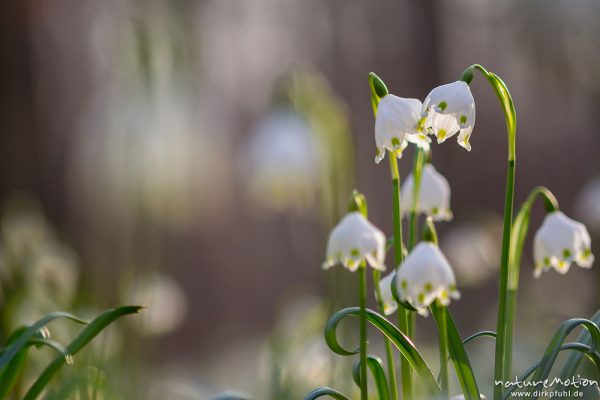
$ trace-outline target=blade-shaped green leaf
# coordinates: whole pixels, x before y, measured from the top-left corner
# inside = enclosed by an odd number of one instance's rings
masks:
[[[446,307],[431,306],[433,316],[438,323],[443,319],[440,313],[446,312],[446,321],[448,336],[448,348],[458,380],[465,398],[469,400],[480,400],[480,395],[472,368],[464,347],[463,342],[457,329],[451,314]]]
[[[137,313],[144,307],[136,306],[125,306],[105,311],[88,324],[70,344],[66,348],[67,354],[74,355],[110,324],[115,320],[123,316],[131,314]],[[34,400],[43,390],[54,375],[65,362],[65,356],[59,355],[53,359],[53,360],[39,376],[26,394],[23,400]]]
[[[570,353],[563,366],[559,375],[560,378],[565,379],[574,376],[576,371],[580,364],[583,357],[583,354],[579,352]],[[587,345],[591,345],[593,341],[592,335],[586,330],[582,330],[576,339],[576,342]],[[600,326],[600,309],[592,316],[591,320],[595,323]]]
[[[384,334],[398,349],[417,373],[421,379],[425,388],[435,397],[439,396],[441,390],[430,368],[425,361],[410,339],[406,336],[395,326],[384,317],[372,310],[367,309],[367,320]],[[361,314],[359,307],[351,307],[336,312],[328,321],[325,327],[325,338],[327,343],[331,350],[340,355],[348,356],[356,354],[359,350],[350,351],[341,346],[337,339],[336,329],[339,323],[346,317],[351,315],[357,317]]]
[[[348,397],[337,391],[333,389],[326,387],[323,387],[316,389],[309,393],[303,400],[313,400],[325,396],[329,396],[336,400],[350,400]]]
[[[561,349],[564,342],[572,330],[580,326],[584,327],[590,334],[592,338],[592,343],[589,350],[594,353],[600,343],[600,330],[596,324],[592,321],[587,319],[575,318],[563,322],[551,340],[538,366],[532,379],[535,382],[541,382],[548,377]],[[539,384],[530,388],[530,392],[533,393],[539,388]]]
[[[374,379],[379,400],[389,400],[388,384],[382,360],[378,357],[370,354],[367,358],[367,365]],[[353,378],[356,384],[360,387],[360,367],[361,365],[358,359],[353,366]]]
[[[4,367],[16,355],[39,330],[53,320],[60,318],[65,318],[79,323],[86,324],[87,322],[69,313],[63,312],[54,312],[46,315],[25,329],[12,344],[8,346],[0,358],[0,368]]]

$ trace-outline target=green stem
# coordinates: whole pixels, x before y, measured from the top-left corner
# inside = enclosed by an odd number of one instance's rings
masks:
[[[473,71],[478,70],[488,80],[501,104],[507,128],[508,144],[508,159],[505,198],[503,232],[498,308],[497,325],[497,336],[495,356],[495,372],[494,377],[495,381],[505,381],[509,379],[511,374],[511,356],[509,352],[512,348],[512,326],[506,326],[515,316],[508,313],[514,312],[510,303],[514,302],[514,294],[509,294],[508,284],[509,276],[509,257],[510,253],[513,210],[516,149],[516,114],[513,100],[504,82],[496,75],[478,64],[474,64],[463,73],[462,79],[469,84],[473,78]],[[502,385],[494,385],[494,400],[502,399]]]
[[[395,268],[397,269],[403,261],[404,257],[403,251],[402,228],[400,193],[400,176],[396,157],[393,153],[388,151],[388,156],[393,187],[393,220],[394,242],[394,254]],[[404,357],[401,357],[401,374],[403,399],[408,400],[412,398],[412,373],[410,365]],[[398,311],[399,328],[401,332],[408,335],[409,331],[409,312],[400,305]]]
[[[366,267],[364,260],[362,264],[359,268],[359,281],[360,329],[360,358],[361,368],[360,372],[361,400],[368,400],[367,369],[367,335],[366,306],[367,290]]]
[[[446,400],[448,398],[449,390],[449,379],[447,362],[448,356],[448,339],[447,316],[447,311],[446,307],[438,304],[439,310],[438,332],[439,340],[440,369],[440,386],[442,390],[443,396]]]
[[[529,225],[530,213],[536,199],[541,195],[544,201],[546,212],[552,212],[558,210],[558,203],[552,193],[546,187],[535,187],[521,207],[514,220],[511,233],[511,244],[509,254],[505,319],[504,323],[505,329],[504,337],[503,358],[505,362],[503,376],[510,377],[511,364],[514,332],[514,323],[516,314],[517,296],[519,283],[520,265],[523,248]]]
[[[388,377],[390,389],[390,394],[391,398],[395,400],[398,399],[398,394],[397,387],[395,366],[394,357],[392,346],[389,340],[385,340],[386,354],[387,361],[388,367]],[[375,288],[378,310],[381,315],[385,315],[384,309],[384,305],[382,299],[382,295],[379,283],[380,283],[380,277],[381,273],[379,270],[373,269],[373,283]]]
[[[425,159],[423,150],[419,147],[415,145],[416,151],[413,166],[413,188],[411,208],[409,214],[409,225],[408,248],[409,253],[413,249],[416,244],[417,232],[417,224],[418,220],[417,207],[419,201],[419,197],[421,182],[422,171]],[[408,335],[413,341],[416,336],[416,313],[408,313],[407,330]]]

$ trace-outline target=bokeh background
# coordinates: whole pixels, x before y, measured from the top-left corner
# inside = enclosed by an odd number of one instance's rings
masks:
[[[329,353],[320,335],[325,318],[334,308],[354,302],[353,277],[342,271],[320,271],[327,233],[343,214],[349,192],[356,187],[367,195],[372,222],[391,234],[391,190],[387,165],[374,165],[374,130],[366,73],[376,71],[396,95],[423,99],[432,87],[458,79],[466,66],[478,62],[502,76],[513,93],[518,115],[516,201],[519,205],[535,185],[547,185],[558,197],[562,210],[586,223],[596,239],[600,232],[600,25],[600,3],[594,0],[307,1],[23,0],[0,4],[0,162],[2,327],[3,331],[55,309],[94,310],[127,302],[141,302],[150,306],[136,324],[121,324],[106,335],[91,362],[108,371],[108,381],[123,398],[206,399],[226,390],[246,392],[258,399],[298,398],[319,384],[349,385],[349,367]],[[463,299],[451,305],[463,334],[494,327],[506,153],[505,123],[492,91],[479,76],[472,86],[478,113],[470,154],[450,140],[432,149],[435,167],[451,181],[454,221],[439,226],[441,244],[456,269]],[[538,281],[531,278],[531,246],[525,253],[515,349],[517,370],[532,363],[560,320],[570,316],[589,316],[600,304],[598,272],[574,269],[564,278],[550,272]],[[490,379],[492,344],[483,342],[470,348],[482,379]],[[419,341],[424,347],[435,340],[433,324],[421,321]],[[412,152],[401,161],[401,175],[409,174]],[[534,230],[543,218],[538,209],[532,222]]]

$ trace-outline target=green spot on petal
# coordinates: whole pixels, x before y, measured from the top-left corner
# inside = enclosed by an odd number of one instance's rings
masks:
[[[543,261],[543,262],[545,266],[549,266],[550,264],[550,259],[549,257],[545,257]]]
[[[438,107],[438,109],[442,111],[446,109],[447,107],[447,102],[443,101],[439,103],[437,107]]]
[[[459,121],[460,119],[460,124],[465,124],[467,121],[467,117],[465,115],[461,115]]]
[[[440,129],[438,132],[437,136],[439,140],[444,140],[447,134],[446,130],[444,129]]]
[[[430,292],[432,289],[432,284],[428,282],[426,284],[425,282],[424,289],[426,292]]]
[[[425,294],[421,292],[421,293],[418,294],[418,299],[419,303],[424,303],[425,301]]]
[[[570,250],[568,249],[564,249],[563,252],[563,257],[566,258],[570,258],[572,254]]]
[[[360,252],[357,248],[353,248],[350,253],[352,257],[356,258],[360,256]]]
[[[404,291],[405,290],[407,289],[407,282],[404,278],[401,282],[401,287]]]

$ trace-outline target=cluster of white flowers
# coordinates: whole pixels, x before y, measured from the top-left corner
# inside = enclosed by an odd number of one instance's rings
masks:
[[[437,87],[430,92],[423,103],[417,99],[408,99],[389,94],[381,98],[378,106],[375,127],[376,146],[377,150],[375,159],[378,164],[384,157],[387,149],[399,158],[409,142],[415,143],[420,146],[427,149],[431,140],[427,135],[435,135],[439,144],[458,133],[458,143],[470,152],[471,146],[469,142],[475,121],[475,103],[468,84],[462,81],[457,81]]]
[[[416,99],[408,99],[387,94],[379,100],[375,125],[375,138],[377,149],[376,163],[382,160],[387,150],[399,158],[409,142],[428,150],[430,141],[429,135],[435,135],[439,144],[458,133],[458,143],[467,150],[472,150],[469,141],[475,121],[475,103],[468,84],[461,80],[434,88],[422,103]],[[435,243],[425,241],[418,244],[396,270],[379,281],[380,302],[386,315],[393,313],[398,305],[392,293],[393,285],[399,300],[413,307],[420,314],[426,316],[430,305],[436,301],[442,305],[448,305],[451,299],[459,299],[454,272],[446,258]],[[584,268],[592,267],[593,259],[590,236],[584,225],[569,218],[559,211],[550,212],[535,236],[534,242],[535,276],[540,276],[542,272],[552,268],[564,274],[573,262]],[[327,248],[327,258],[322,267],[328,268],[339,262],[353,272],[366,262],[380,271],[385,271],[385,235],[358,212],[350,212],[331,232]],[[418,193],[414,196],[415,178],[410,174],[401,189],[402,211],[405,215],[412,210],[438,221],[451,219],[449,183],[429,162],[423,166]],[[416,197],[417,204],[412,203]]]

